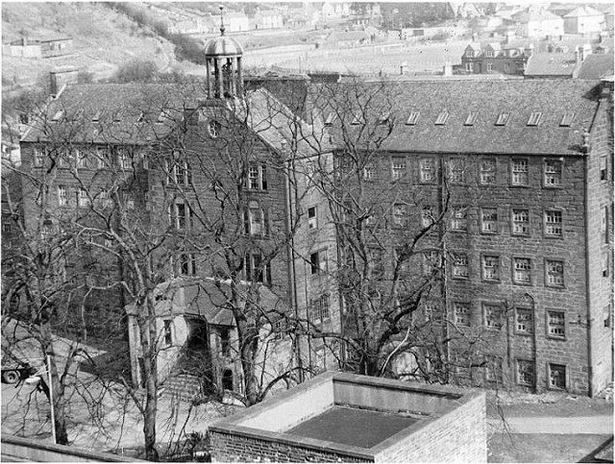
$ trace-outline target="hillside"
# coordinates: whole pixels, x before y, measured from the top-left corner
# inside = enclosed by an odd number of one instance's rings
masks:
[[[2,82],[4,91],[17,87],[32,85],[54,67],[71,65],[92,73],[98,78],[108,77],[123,63],[135,58],[154,61],[160,70],[166,70],[175,65],[172,45],[152,32],[141,28],[129,18],[100,3],[81,2],[67,3],[3,3],[2,8],[2,41],[4,45],[22,37],[24,33],[31,38],[55,36],[69,36],[73,38],[73,49],[70,55],[53,58],[33,58],[11,57],[3,45]]]

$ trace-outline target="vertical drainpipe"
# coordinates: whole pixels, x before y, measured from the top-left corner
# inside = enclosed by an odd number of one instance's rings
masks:
[[[288,247],[288,256],[290,260],[289,273],[288,277],[289,281],[289,287],[291,291],[291,301],[294,308],[295,319],[297,320],[299,316],[298,311],[296,280],[296,274],[294,250],[294,234],[291,234],[290,239],[290,243]],[[293,197],[288,173],[285,177],[286,201],[286,224],[288,232],[290,233],[292,226],[292,220],[291,215],[293,210],[292,205],[292,199]],[[300,341],[295,337],[295,354],[297,367],[302,367]],[[303,371],[299,369],[299,377],[300,383],[304,381]],[[290,169],[290,164],[288,160],[285,160],[289,169]],[[285,156],[284,152],[281,156]]]
[[[584,146],[584,151],[586,155],[583,159],[585,188],[584,191],[583,205],[585,220],[585,266],[586,292],[586,301],[587,341],[587,350],[588,368],[587,372],[588,378],[588,392],[590,397],[594,395],[592,381],[592,354],[591,331],[590,304],[591,306],[590,287],[590,275],[589,264],[590,260],[589,251],[589,230],[590,226],[589,221],[588,207],[589,189],[589,162],[588,149]]]
[[[447,266],[445,265],[442,274],[443,276],[440,290],[443,304],[443,335],[445,340],[448,339],[449,334],[448,319],[448,300],[447,296],[448,292]],[[444,187],[445,189],[444,180],[445,166],[444,157],[440,155],[439,169],[440,171],[438,176],[440,188],[438,190],[438,203],[440,207],[440,214],[443,214],[444,204]],[[445,255],[447,249],[444,238],[445,232],[445,228],[442,223],[438,225],[439,237],[441,241],[442,259],[444,263]],[[450,365],[451,354],[450,351],[450,343],[446,340],[445,351],[446,362]],[[447,366],[446,373],[446,382],[447,384],[450,380],[449,370]],[[445,221],[444,216],[442,221]]]

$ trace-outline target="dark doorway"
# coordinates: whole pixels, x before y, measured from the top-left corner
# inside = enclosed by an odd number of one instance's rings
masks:
[[[224,390],[233,390],[233,374],[232,370],[228,369],[227,369],[223,371],[222,382],[222,386]]]

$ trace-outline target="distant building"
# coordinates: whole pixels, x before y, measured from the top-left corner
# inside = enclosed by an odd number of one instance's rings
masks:
[[[564,15],[564,32],[571,34],[586,34],[597,33],[603,30],[605,23],[605,15],[601,12],[587,5],[583,5]]]
[[[226,12],[224,15],[224,22],[228,32],[241,32],[250,30],[250,25],[249,18],[242,12]]]
[[[558,36],[564,34],[564,19],[542,8],[529,7],[523,11],[513,14],[511,18],[517,25],[517,34],[524,37],[539,38],[543,38],[549,36]]]
[[[10,56],[30,58],[45,58],[65,55],[72,52],[73,42],[71,37],[58,37],[42,39],[29,39],[25,36],[20,39],[9,43],[9,50]]]
[[[206,18],[195,17],[190,19],[183,19],[172,24],[168,26],[168,32],[171,34],[204,34],[209,32],[212,30],[211,26],[211,22]]]
[[[591,54],[585,58],[576,77],[580,79],[601,79],[613,75],[614,69],[614,57],[612,53],[607,53],[603,54]]]
[[[526,63],[532,52],[532,48],[503,48],[499,42],[485,44],[484,46],[479,43],[472,43],[467,46],[461,59],[462,63],[462,72],[470,74],[485,74],[496,73],[505,74],[522,75],[524,71]]]
[[[253,21],[254,29],[260,30],[261,29],[272,29],[281,28],[283,25],[283,16],[275,10],[259,10],[255,15]]]
[[[586,58],[592,55],[591,45],[587,44],[584,46],[578,46],[574,52],[548,53],[535,53],[529,58],[524,75],[527,78],[576,78],[579,73]]]

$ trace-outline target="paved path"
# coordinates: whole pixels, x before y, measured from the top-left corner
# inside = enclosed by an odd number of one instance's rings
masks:
[[[507,417],[506,420],[508,428],[511,433],[536,433],[557,434],[613,434],[613,415],[598,415],[600,416],[576,417]],[[504,427],[501,420],[497,419],[489,419],[488,422],[491,429],[495,431],[504,431]]]

